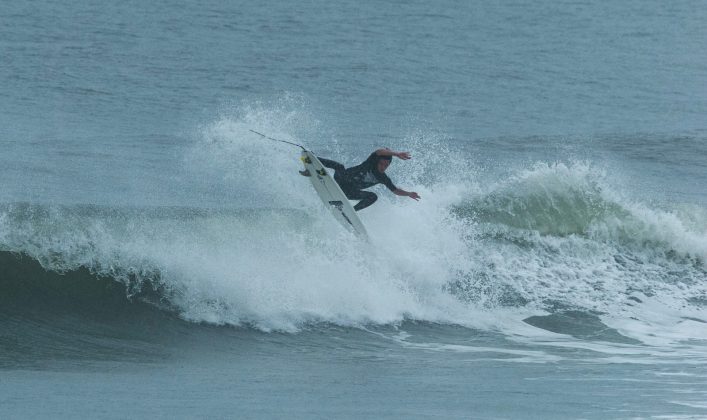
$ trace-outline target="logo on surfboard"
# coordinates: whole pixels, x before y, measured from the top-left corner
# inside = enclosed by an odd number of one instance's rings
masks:
[[[335,200],[337,201],[329,201],[328,203],[339,211],[346,221],[353,226],[353,224],[346,214],[343,211],[343,202],[341,201]]]

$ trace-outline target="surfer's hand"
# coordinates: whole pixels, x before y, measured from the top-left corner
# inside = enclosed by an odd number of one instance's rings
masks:
[[[393,191],[395,195],[401,196],[405,196],[418,200],[421,198],[416,192],[410,192],[400,189],[395,189],[397,190]]]
[[[397,152],[393,154],[395,156],[402,160],[407,160],[411,159],[411,157],[409,152]]]

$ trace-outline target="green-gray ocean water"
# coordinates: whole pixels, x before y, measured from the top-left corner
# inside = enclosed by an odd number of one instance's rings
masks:
[[[700,1],[444,2],[100,2],[2,2],[0,18],[0,418],[707,418],[707,24],[707,5]],[[375,187],[379,202],[359,214],[372,239],[363,243],[341,228],[320,204],[308,181],[298,175],[298,149],[258,138],[250,129],[307,146],[320,155],[354,166],[377,147],[411,151],[411,161],[394,160],[388,172],[397,186],[420,193],[420,203]]]

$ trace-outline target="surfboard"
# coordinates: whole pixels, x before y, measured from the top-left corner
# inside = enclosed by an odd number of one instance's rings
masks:
[[[338,184],[319,160],[313,153],[307,150],[303,150],[301,157],[302,162],[311,175],[309,178],[315,190],[324,204],[342,225],[360,237],[367,238],[367,232],[353,208]]]

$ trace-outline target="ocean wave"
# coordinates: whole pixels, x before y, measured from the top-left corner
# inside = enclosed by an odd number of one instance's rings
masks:
[[[297,141],[291,133],[308,133],[308,119],[285,108],[249,107],[205,127],[186,162],[232,186],[240,200],[232,209],[201,209],[189,207],[125,207],[69,206],[16,203],[0,205],[0,252],[24,255],[50,273],[72,273],[54,278],[60,285],[85,271],[93,280],[119,284],[127,299],[151,303],[190,322],[251,327],[265,331],[297,331],[307,325],[325,323],[348,326],[397,324],[405,321],[436,322],[503,331],[515,328],[502,313],[518,321],[530,316],[573,311],[601,314],[602,320],[653,319],[645,307],[672,319],[703,319],[707,252],[707,213],[704,209],[671,203],[660,206],[625,197],[613,175],[586,162],[541,162],[497,176],[488,182],[477,181],[484,172],[438,137],[416,132],[387,146],[411,150],[415,160],[391,166],[392,176],[413,185],[423,198],[420,203],[382,193],[378,202],[360,214],[372,237],[369,242],[357,240],[331,218],[305,181],[297,175],[297,152],[278,144],[267,147],[248,128],[270,127],[269,134]],[[320,148],[350,164],[341,150]]]
[[[530,232],[545,236],[561,237],[576,236],[591,239],[602,243],[613,242],[620,246],[633,247],[674,256],[690,257],[695,264],[704,266],[707,256],[707,215],[701,207],[684,205],[673,209],[661,208],[651,208],[644,204],[621,196],[611,185],[605,172],[582,162],[571,164],[558,163],[552,164],[540,163],[531,168],[494,185],[486,192],[455,206],[453,210],[459,217],[468,218],[487,227],[484,232],[496,232],[504,235],[524,237]]]
[[[124,310],[129,307],[146,303],[167,312],[172,310],[166,300],[167,294],[162,285],[158,274],[151,278],[145,276],[139,280],[134,276],[130,276],[126,284],[113,277],[97,274],[85,267],[79,267],[68,270],[46,270],[39,261],[22,253],[0,251],[0,265],[3,275],[0,281],[2,312],[9,313],[27,313],[40,311],[48,313],[76,309],[80,312],[104,313]]]
[[[81,295],[87,284],[114,285],[109,296],[97,294],[94,301],[145,302],[190,322],[247,326],[263,330],[295,331],[311,323],[332,323],[344,326],[399,323],[408,320],[450,323],[485,329],[504,329],[496,324],[499,311],[519,311],[525,315],[571,311],[589,311],[620,319],[637,315],[646,301],[694,319],[703,319],[706,272],[699,253],[702,214],[682,208],[680,213],[654,209],[647,213],[636,212],[638,205],[615,198],[590,168],[557,165],[537,167],[479,193],[470,201],[460,189],[431,185],[425,193],[430,198],[420,203],[395,203],[385,199],[362,216],[373,234],[370,243],[359,242],[334,222],[320,205],[304,209],[209,210],[189,208],[118,208],[91,206],[62,206],[19,203],[0,206],[0,246],[3,268],[14,267],[12,290],[19,290],[23,282],[52,273],[52,290]],[[664,223],[641,238],[626,239],[597,227],[619,226],[627,232],[631,225],[663,220],[670,216],[686,222],[679,224]],[[669,239],[693,234],[698,248],[677,248]],[[23,255],[21,263],[13,262],[9,255]],[[550,220],[555,216],[568,222],[555,225]]]

